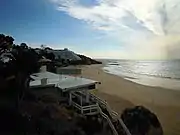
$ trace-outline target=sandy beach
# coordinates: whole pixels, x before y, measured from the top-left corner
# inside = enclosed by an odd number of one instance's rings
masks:
[[[102,84],[98,85],[98,90],[97,94],[104,99],[107,100],[111,107],[116,111],[121,114],[124,109],[130,107],[132,107],[136,105],[142,105],[149,109],[157,115],[159,120],[162,125],[163,129],[165,135],[180,135],[180,91],[178,91],[167,89],[156,87],[152,87],[140,85],[126,80],[120,77],[106,73],[101,69],[103,65],[94,65],[92,66],[88,66],[82,67],[82,76],[87,78],[96,80],[102,82],[100,83]]]

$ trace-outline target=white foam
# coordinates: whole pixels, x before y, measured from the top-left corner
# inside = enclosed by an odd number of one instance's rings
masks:
[[[180,80],[174,79],[164,78],[149,76],[136,74],[128,72],[124,72],[119,68],[117,66],[113,66],[109,65],[105,67],[103,67],[103,69],[104,71],[111,74],[119,76],[127,80],[143,85],[157,87],[168,88],[166,89],[180,90]]]

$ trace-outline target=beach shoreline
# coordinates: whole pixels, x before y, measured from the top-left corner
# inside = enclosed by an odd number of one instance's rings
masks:
[[[127,108],[139,105],[142,105],[149,109],[158,116],[160,122],[161,122],[165,135],[167,135],[180,134],[180,127],[177,125],[180,125],[180,92],[175,90],[173,90],[157,87],[146,86],[138,84],[135,83],[124,79],[119,76],[113,75],[105,72],[102,68],[105,65],[94,65],[90,66],[83,66],[82,69],[82,77],[86,77],[87,78],[96,80],[102,83],[98,86],[98,90],[97,95],[106,100],[114,110],[121,114],[124,109]]]
[[[141,71],[143,72],[146,72],[142,74],[140,70],[139,73],[135,73],[138,68],[134,69],[135,70],[130,72],[124,71],[123,71],[124,69],[119,68],[119,64],[118,66],[112,66],[108,64],[109,65],[104,65],[102,68],[105,72],[113,75],[120,76],[120,77],[132,82],[142,85],[147,86],[154,87],[158,87],[168,89],[180,91],[180,80],[177,76],[177,78],[164,75],[164,77],[159,75],[159,77],[156,71],[156,73],[154,73],[152,72],[157,70],[155,69],[149,71]],[[129,68],[133,68],[131,67],[126,67]],[[171,74],[172,76],[172,72],[171,70]],[[177,74],[179,74],[178,72]]]

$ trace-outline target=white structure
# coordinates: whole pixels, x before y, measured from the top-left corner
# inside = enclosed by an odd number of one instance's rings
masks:
[[[52,87],[60,88],[59,89],[60,91],[64,93],[68,94],[69,105],[71,105],[75,107],[83,114],[88,115],[92,115],[99,112],[97,103],[90,100],[89,93],[88,91],[96,88],[97,81],[92,80],[78,77],[74,77],[65,75],[60,75],[48,72],[42,72],[40,73],[32,74],[31,77],[34,81],[31,81],[30,83],[30,87],[33,88]]]
[[[56,69],[56,73],[59,74],[72,75],[80,75],[82,71],[82,69],[75,66],[70,66],[66,67],[57,67]]]
[[[99,106],[99,105],[104,106],[110,114],[113,119],[118,120],[123,129],[125,134],[127,135],[131,135],[131,134],[124,123],[123,122],[118,114],[112,110],[111,109],[107,102],[101,99],[94,95],[89,93],[89,90],[95,89],[98,82],[93,80],[78,77],[74,77],[65,75],[60,75],[48,72],[43,72],[39,73],[33,74],[32,73],[31,78],[35,80],[30,82],[30,87],[33,88],[50,87],[54,87],[58,88],[64,93],[68,94],[69,104],[76,108],[76,109],[80,111],[81,114],[88,115],[100,114],[108,123],[114,135],[118,135],[118,133],[112,122],[112,120],[104,113],[103,112]]]
[[[47,67],[48,66],[44,65],[40,67],[40,72],[46,72],[47,71]]]

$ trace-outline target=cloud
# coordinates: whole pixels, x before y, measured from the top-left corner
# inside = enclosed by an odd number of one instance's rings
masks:
[[[180,42],[179,38],[180,30],[180,15],[178,14],[180,11],[180,0],[96,0],[96,5],[84,6],[81,0],[50,0],[57,5],[57,9],[62,12],[66,12],[70,16],[79,20],[87,22],[93,29],[105,32],[106,33],[111,36],[113,36],[125,43],[127,47],[125,51],[130,54],[134,54],[138,57],[145,57],[145,56],[154,58],[155,57],[162,58],[169,57],[170,54],[173,55],[173,53],[168,53],[168,50],[175,50],[169,48],[177,48]]]
[[[58,5],[58,10],[63,11],[67,13],[71,16],[80,20],[83,20],[90,24],[95,28],[102,30],[102,26],[103,28],[107,27],[105,30],[109,29],[110,30],[118,30],[118,28],[128,28],[133,30],[137,28],[133,26],[135,26],[140,27],[152,32],[154,34],[164,34],[163,25],[162,25],[165,20],[162,14],[163,14],[165,9],[164,2],[161,0],[151,0],[147,1],[139,0],[99,0],[97,5],[88,7],[87,6],[83,6],[78,0],[50,0],[52,1]]]

